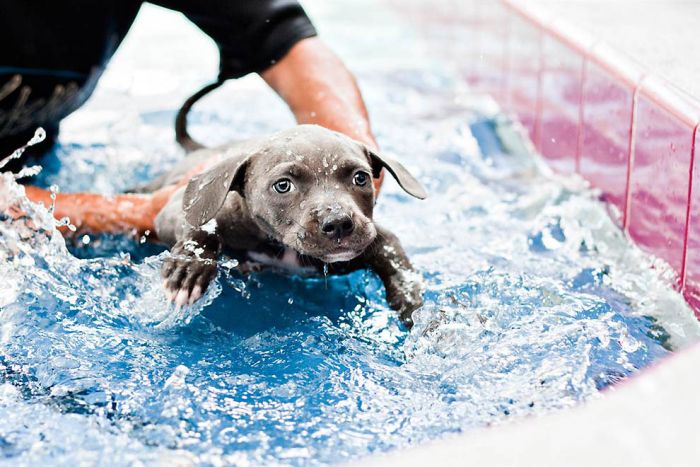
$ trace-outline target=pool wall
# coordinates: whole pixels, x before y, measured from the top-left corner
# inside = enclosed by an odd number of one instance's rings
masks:
[[[695,150],[700,136],[700,102],[604,41],[565,21],[537,3],[514,0],[457,0],[426,2],[392,0],[398,11],[410,18],[428,38],[427,42],[435,53],[455,64],[464,78],[474,90],[490,93],[503,109],[521,122],[538,152],[559,172],[580,174],[601,191],[602,198],[609,202],[618,225],[643,249],[668,263],[676,273],[674,283],[700,318],[700,190],[692,191],[696,176]]]

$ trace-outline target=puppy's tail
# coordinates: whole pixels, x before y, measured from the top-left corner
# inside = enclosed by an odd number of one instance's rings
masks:
[[[183,104],[176,115],[175,124],[175,130],[176,140],[188,153],[205,147],[204,145],[192,139],[187,130],[187,115],[192,107],[197,101],[210,92],[220,87],[224,82],[224,80],[219,80],[205,86],[187,99]]]

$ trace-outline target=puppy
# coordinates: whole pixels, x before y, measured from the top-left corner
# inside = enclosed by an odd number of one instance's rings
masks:
[[[314,125],[301,125],[264,138],[254,139],[213,149],[196,149],[170,172],[146,187],[146,192],[174,182],[199,163],[216,158],[218,162],[175,193],[156,218],[156,232],[160,240],[171,246],[172,255],[165,260],[161,271],[168,298],[180,306],[197,301],[216,274],[218,257],[224,252],[239,260],[241,264],[259,263],[295,273],[314,273],[343,274],[359,269],[370,268],[376,272],[385,286],[387,301],[408,327],[412,326],[411,313],[422,304],[420,281],[396,236],[372,221],[375,193],[371,177],[378,177],[382,168],[386,169],[407,193],[421,200],[427,196],[419,182],[398,162],[379,155],[362,144],[336,132]],[[178,140],[186,147],[196,147],[183,126],[178,126]],[[185,103],[178,117],[179,124],[193,102]]]

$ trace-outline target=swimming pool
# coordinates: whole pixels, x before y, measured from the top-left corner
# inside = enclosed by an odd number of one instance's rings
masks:
[[[36,234],[21,220],[0,223],[0,275],[5,278],[0,290],[0,449],[4,463],[73,464],[75,459],[113,464],[147,461],[294,465],[337,463],[443,436],[572,406],[598,396],[598,391],[699,337],[699,326],[682,298],[669,287],[671,271],[633,247],[610,219],[606,208],[579,178],[552,175],[520,139],[517,126],[496,112],[490,99],[466,89],[447,64],[431,59],[410,27],[375,5],[308,3],[322,31],[358,73],[383,151],[404,161],[425,184],[431,197],[423,202],[409,200],[388,180],[378,206],[376,219],[394,229],[427,282],[426,301],[410,334],[401,328],[384,301],[378,278],[362,271],[347,277],[306,280],[263,273],[242,278],[224,267],[206,302],[178,313],[165,303],[158,272],[164,253],[160,247],[121,237],[96,238],[79,235],[67,250],[40,209],[31,220],[45,231]],[[90,104],[67,123],[60,146],[37,181],[67,189],[116,192],[150,178],[181,157],[172,140],[171,120],[181,98],[215,75],[215,59],[198,48],[212,49],[177,16],[149,7],[120,52]],[[245,79],[205,101],[191,114],[193,134],[212,144],[273,131],[293,123],[282,105],[256,79]],[[4,178],[0,198],[6,203],[22,203],[18,187]],[[360,19],[366,34],[355,33]]]

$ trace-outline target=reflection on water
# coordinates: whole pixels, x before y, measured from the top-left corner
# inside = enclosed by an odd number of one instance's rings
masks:
[[[599,390],[698,337],[698,325],[684,302],[612,224],[605,209],[579,180],[550,176],[519,142],[509,121],[489,113],[489,100],[465,91],[447,68],[394,53],[389,61],[365,39],[348,40],[350,19],[312,3],[318,21],[337,26],[331,40],[338,42],[360,76],[383,152],[404,161],[425,184],[431,196],[425,202],[410,200],[388,181],[375,218],[397,233],[426,281],[426,305],[415,315],[416,327],[407,334],[385,302],[380,281],[368,271],[337,278],[302,279],[267,273],[241,276],[225,267],[203,301],[180,312],[166,304],[158,274],[165,250],[124,237],[80,237],[66,247],[45,210],[30,205],[10,176],[0,179],[0,207],[16,206],[28,213],[24,218],[1,217],[0,231],[0,457],[9,462],[67,464],[78,458],[91,462],[122,464],[141,461],[265,464],[324,464],[342,461],[496,423],[568,407],[597,396]],[[68,126],[63,141],[37,180],[67,190],[90,189],[115,192],[148,179],[181,156],[172,143],[170,124],[175,106],[154,88],[136,87],[149,98],[113,85],[129,69],[117,61],[102,91],[78,119],[108,122],[107,142],[78,126]],[[213,142],[269,132],[289,124],[289,118],[263,87],[253,84],[225,89],[218,99],[208,100],[193,115],[193,131],[200,139]],[[409,42],[411,30],[383,28],[395,18],[369,21],[367,29]],[[146,106],[134,115],[104,112],[125,96]],[[161,18],[164,13],[147,9],[144,22]]]

